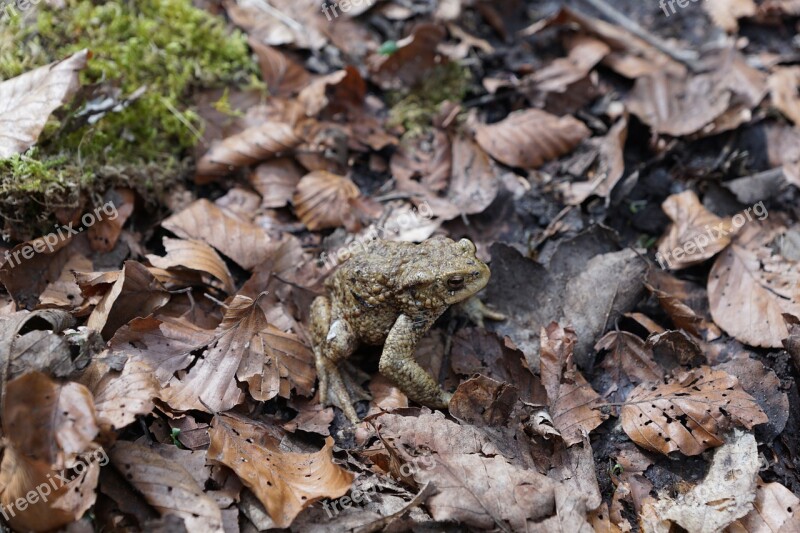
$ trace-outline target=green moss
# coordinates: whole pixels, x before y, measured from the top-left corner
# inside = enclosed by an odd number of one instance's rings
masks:
[[[410,135],[414,135],[430,127],[433,118],[439,109],[439,105],[444,101],[461,102],[468,90],[471,77],[469,70],[454,62],[449,62],[434,68],[429,75],[417,86],[408,91],[390,93],[387,98],[391,106],[389,118],[389,125],[402,125]]]
[[[36,152],[0,163],[0,212],[9,205],[20,205],[18,194],[48,193],[36,187],[59,182],[70,197],[78,198],[77,192],[122,183],[144,192],[159,190],[185,167],[181,161],[188,149],[195,145],[203,129],[202,119],[186,104],[195,90],[225,86],[261,86],[244,35],[237,31],[229,32],[223,20],[191,6],[191,0],[119,0],[102,3],[85,0],[67,0],[67,7],[52,10],[41,3],[31,16],[13,18],[0,26],[0,79],[6,79],[88,48],[93,52],[88,66],[81,74],[82,85],[99,88],[94,97],[109,96],[124,100],[139,91],[139,96],[118,112],[109,112],[92,125],[75,113],[80,103],[62,109],[40,138]]]

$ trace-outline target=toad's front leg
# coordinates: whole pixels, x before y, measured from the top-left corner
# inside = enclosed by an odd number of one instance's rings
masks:
[[[436,382],[413,358],[414,351],[417,343],[433,321],[429,320],[415,325],[414,321],[406,315],[400,315],[387,336],[379,364],[379,369],[382,374],[397,384],[402,391],[411,399],[421,404],[434,408],[446,409],[453,394],[443,391]]]

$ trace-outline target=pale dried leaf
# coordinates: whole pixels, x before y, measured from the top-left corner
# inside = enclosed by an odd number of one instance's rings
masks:
[[[753,510],[743,517],[729,525],[725,533],[772,533],[777,532],[796,533],[800,532],[800,499],[788,489],[778,482],[766,483],[758,477],[756,488],[756,497],[753,503]]]
[[[153,399],[157,397],[159,392],[159,385],[149,365],[139,361],[128,361],[121,373],[110,371],[95,385],[91,389],[94,399],[98,418],[110,422],[114,429],[122,428],[133,422],[137,415],[145,415],[151,412],[154,406]]]
[[[291,199],[298,183],[305,172],[292,158],[277,158],[272,160],[259,164],[249,176],[249,181],[253,187],[262,196],[261,207],[266,208],[278,208],[286,206]]]
[[[712,1],[706,1],[702,4],[712,20],[717,26],[729,33],[734,33],[739,30],[738,19],[749,17],[753,17],[757,11],[757,6],[753,0],[714,0]]]
[[[314,231],[321,229],[351,225],[353,218],[353,209],[350,203],[361,195],[358,188],[349,178],[324,171],[314,171],[303,177],[298,184],[293,200],[298,217],[309,230]]]
[[[163,269],[182,268],[203,272],[212,276],[221,282],[221,287],[229,294],[235,292],[234,282],[228,267],[212,247],[202,241],[175,239],[164,237],[163,242],[166,254],[163,258],[151,254],[147,256],[149,262],[155,267]]]
[[[621,411],[622,428],[635,443],[650,450],[666,454],[679,450],[686,455],[697,455],[709,448],[719,446],[725,442],[723,432],[733,426],[738,425],[751,428],[755,425],[767,422],[767,417],[752,397],[742,390],[736,378],[722,371],[703,366],[680,374],[665,383],[661,382],[642,384],[632,391]]]
[[[545,162],[559,157],[570,152],[582,141],[590,135],[589,129],[580,121],[570,116],[558,117],[537,108],[513,112],[500,122],[489,124],[481,124],[476,127],[475,138],[479,145],[495,159],[510,166],[531,169],[537,168]]]
[[[22,153],[35,144],[51,113],[67,101],[79,88],[79,72],[85,68],[90,54],[88,50],[84,49],[63,60],[49,64],[0,83],[0,158],[7,158],[15,154]]]
[[[790,120],[796,125],[800,125],[800,95],[798,95],[798,86],[800,86],[800,67],[792,67],[776,68],[772,73],[768,79],[768,84],[773,105],[785,115]]]
[[[623,153],[628,133],[628,118],[622,118],[612,126],[607,135],[603,137],[589,141],[598,145],[598,157],[596,165],[593,169],[588,181],[574,182],[566,184],[562,187],[566,202],[571,205],[579,205],[591,195],[596,195],[607,199],[615,186],[624,175],[625,165]]]

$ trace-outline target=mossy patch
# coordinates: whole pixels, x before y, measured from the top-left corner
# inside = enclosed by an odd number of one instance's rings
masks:
[[[469,87],[471,76],[469,70],[455,62],[448,62],[433,68],[428,76],[417,86],[408,91],[390,93],[387,98],[391,106],[389,118],[389,125],[401,125],[407,130],[407,134],[411,136],[418,134],[431,126],[432,120],[439,109],[440,104],[445,101],[458,102],[462,101]]]
[[[76,205],[81,195],[98,191],[120,183],[136,189],[148,199],[156,197],[181,175],[186,150],[195,145],[203,129],[202,119],[186,103],[194,90],[217,87],[259,85],[256,63],[251,58],[245,35],[228,29],[224,21],[192,6],[191,0],[151,0],[95,2],[88,0],[69,0],[63,9],[48,8],[42,3],[23,17],[15,17],[0,26],[0,79],[7,79],[89,47],[93,55],[86,70],[81,73],[81,82],[87,89],[73,105],[65,107],[47,127],[34,151],[0,162],[0,211],[7,220],[46,221],[53,207]],[[108,97],[127,104],[107,112],[93,123],[79,110],[89,101],[97,103]]]

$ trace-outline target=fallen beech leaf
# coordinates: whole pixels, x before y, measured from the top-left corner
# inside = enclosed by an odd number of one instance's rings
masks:
[[[788,332],[781,314],[788,313],[800,317],[800,269],[797,261],[792,261],[776,254],[769,245],[784,229],[774,224],[759,224],[752,223],[744,226],[730,246],[720,254],[709,273],[708,282],[708,291],[710,310],[715,322],[724,330],[738,340],[751,346],[780,348]]]
[[[800,499],[788,489],[778,482],[766,483],[758,477],[756,487],[756,496],[753,502],[753,509],[745,516],[731,523],[725,533],[762,533],[781,532],[794,533],[800,530]]]
[[[720,218],[706,209],[693,191],[689,190],[670,196],[662,203],[662,208],[672,221],[667,233],[659,243],[656,259],[663,268],[680,269],[701,263],[714,256],[725,248],[731,241],[731,234],[734,230],[732,220]]]
[[[84,300],[81,294],[80,288],[77,283],[74,276],[74,271],[90,271],[93,267],[91,260],[80,254],[73,253],[64,265],[58,279],[48,284],[40,296],[38,308],[61,308],[72,309],[80,306]]]
[[[113,429],[122,428],[135,421],[137,415],[145,415],[150,413],[154,408],[153,399],[159,395],[159,387],[151,368],[148,364],[138,361],[128,361],[122,372],[109,371],[99,382],[91,387],[98,418],[110,423]]]
[[[461,383],[451,399],[449,409],[452,416],[473,426],[503,427],[509,425],[511,414],[516,404],[518,397],[518,392],[515,387],[478,374],[478,376]]]
[[[139,361],[147,364],[152,370],[162,387],[166,385],[176,371],[185,369],[192,361],[192,352],[206,346],[214,340],[214,332],[196,326],[188,321],[165,318],[162,320],[149,317],[134,319],[117,331],[109,342],[112,352],[125,354],[133,361]]]
[[[752,503],[756,497],[756,481],[760,463],[756,441],[754,435],[735,429],[729,441],[716,450],[708,472],[703,482],[674,498],[665,497],[657,501],[653,506],[656,515],[662,520],[668,520],[681,526],[687,531],[702,533],[713,533],[721,531],[734,521],[747,515],[753,507]]]
[[[608,401],[616,403],[621,402],[628,394],[632,388],[644,382],[656,381],[663,377],[664,371],[653,358],[653,354],[642,339],[628,332],[610,331],[594,345],[596,350],[605,350],[609,352],[602,361],[601,366],[605,370],[601,383],[609,382],[605,396]]]
[[[405,189],[404,184],[414,180],[413,187],[421,186],[433,192],[441,191],[447,188],[452,168],[452,156],[450,140],[444,130],[435,129],[410,137],[404,136],[398,149],[392,156],[390,163],[391,172],[393,177],[398,180],[398,189]]]
[[[290,97],[304,88],[311,80],[311,74],[301,65],[281,51],[271,46],[266,45],[251,37],[248,42],[258,59],[262,77],[270,93],[277,96]]]
[[[776,68],[768,79],[768,84],[773,105],[779,110],[796,125],[800,125],[800,98],[797,92],[797,87],[800,86],[800,67],[786,67],[784,68]]]
[[[298,96],[298,101],[305,109],[306,116],[313,117],[325,111],[327,116],[360,108],[363,103],[367,90],[366,83],[356,68],[348,65],[346,68],[316,79],[307,86]]]
[[[128,441],[118,441],[109,452],[111,463],[125,478],[147,501],[162,516],[174,515],[183,519],[187,531],[223,532],[221,513],[219,507],[195,480],[189,472],[176,461],[168,460],[152,449]]]
[[[703,6],[713,22],[719,27],[729,33],[734,33],[739,30],[738,19],[755,16],[757,11],[757,6],[753,0],[717,0],[713,2],[704,2]]]
[[[214,177],[224,176],[239,168],[257,163],[264,160],[289,153],[303,140],[295,134],[294,125],[278,122],[267,122],[250,128],[226,138],[211,148],[197,163],[197,175],[200,182],[205,182]]]
[[[314,453],[296,453],[280,451],[280,442],[262,424],[228,415],[216,415],[210,430],[211,443],[208,452],[208,458],[232,469],[243,483],[253,492],[264,506],[277,527],[282,528],[289,527],[298,514],[314,502],[323,498],[337,498],[345,494],[350,489],[354,476],[332,462],[333,439],[327,436],[324,448]]]
[[[0,397],[5,396],[5,381],[16,378],[30,371],[41,371],[57,377],[66,377],[74,371],[70,347],[64,338],[60,333],[66,328],[74,326],[75,321],[71,315],[63,311],[54,310],[20,311],[0,319],[0,362],[2,362],[2,380],[0,380]]]
[[[163,243],[166,253],[164,257],[155,256],[151,254],[147,256],[148,261],[155,267],[165,269],[180,267],[209,274],[221,282],[223,289],[229,294],[235,293],[235,288],[233,278],[227,266],[214,249],[202,241],[194,240],[171,239],[164,236]]]
[[[134,261],[126,261],[119,276],[111,287],[102,298],[90,315],[86,325],[90,328],[101,332],[104,339],[109,339],[122,326],[137,317],[143,317],[162,307],[169,301],[170,295],[160,282],[141,264]]]
[[[544,67],[535,71],[530,78],[538,91],[564,93],[574,84],[586,78],[590,72],[611,50],[609,46],[601,40],[585,35],[578,34],[568,42],[569,52],[568,57],[556,59]]]
[[[571,151],[582,141],[590,135],[589,129],[580,121],[570,116],[558,117],[537,108],[513,112],[502,121],[491,124],[481,124],[476,127],[475,138],[479,145],[495,159],[509,166],[530,169],[537,168],[545,162],[559,157]]]
[[[755,425],[767,422],[767,417],[753,398],[742,390],[736,378],[723,371],[704,366],[677,375],[666,383],[649,383],[641,384],[631,392],[621,410],[622,426],[628,436],[637,444],[647,449],[665,454],[678,450],[687,455],[697,455],[709,448],[719,446],[725,442],[722,432],[735,425],[740,425],[750,429]]]
[[[86,66],[90,54],[88,50],[84,49],[63,60],[43,66],[14,78],[0,82],[0,159],[7,158],[15,154],[22,153],[35,144],[51,113],[67,101],[78,89],[80,85],[78,75]]]
[[[446,32],[441,25],[430,23],[421,23],[416,26],[411,34],[396,43],[396,50],[389,55],[377,54],[371,56],[368,60],[372,80],[383,89],[406,89],[415,86],[428,76],[431,69],[442,64],[446,58],[442,58],[437,52],[437,46],[444,39]]]
[[[680,280],[662,270],[653,268],[648,272],[645,286],[658,300],[661,306],[670,318],[675,326],[688,332],[697,337],[709,342],[719,338],[722,334],[718,327],[711,321],[708,306],[708,299],[706,290],[690,282]]]
[[[601,399],[577,369],[573,361],[573,350],[577,338],[574,331],[568,328],[561,328],[557,323],[553,322],[541,330],[541,341],[540,372],[542,383],[547,391],[549,410],[553,418],[554,427],[558,430],[568,447],[583,441],[583,433],[588,433],[602,423],[607,416],[591,406]]]
[[[354,222],[353,208],[350,203],[361,195],[358,188],[349,178],[324,171],[314,171],[303,177],[298,184],[293,200],[298,217],[309,230],[314,231],[321,229],[343,226],[351,226]]]
[[[628,118],[622,118],[615,123],[604,137],[590,140],[589,142],[598,146],[597,162],[588,181],[573,182],[565,184],[562,188],[567,203],[571,205],[579,205],[591,195],[596,195],[607,199],[615,186],[624,175],[625,165],[623,154],[628,132]]]
[[[276,158],[259,164],[249,176],[250,183],[262,197],[261,206],[265,208],[278,208],[283,207],[289,203],[298,183],[305,172],[292,158]]]
[[[265,9],[262,4],[225,0],[223,4],[232,21],[245,30],[255,40],[268,45],[277,46],[290,44],[302,49],[319,50],[329,41],[322,30],[330,23],[320,11],[320,5],[313,0],[271,0]]]
[[[105,203],[96,210],[97,216],[97,221],[87,228],[87,232],[90,245],[93,251],[111,252],[115,247],[122,231],[123,226],[134,211],[135,193],[128,189],[115,189],[107,193],[104,199]],[[113,203],[113,211],[111,208]]]
[[[249,270],[261,263],[268,257],[270,238],[262,228],[239,218],[229,211],[218,207],[204,198],[194,202],[187,208],[163,221],[162,226],[182,238],[199,240],[207,243],[244,268]]]
[[[99,432],[92,395],[86,387],[77,383],[58,384],[41,372],[31,372],[9,382],[6,388],[7,393],[2,415],[3,430],[10,443],[26,460],[41,462],[60,469],[71,464],[76,457],[87,450]]]

